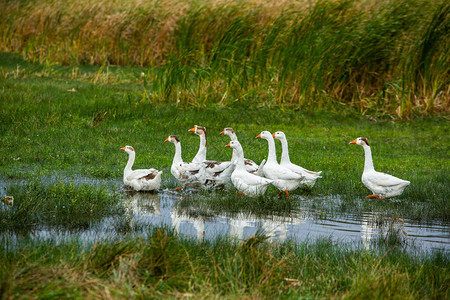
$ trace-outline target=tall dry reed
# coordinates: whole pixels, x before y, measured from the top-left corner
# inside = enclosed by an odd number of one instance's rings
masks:
[[[236,102],[249,101],[261,105],[312,106],[333,108],[342,105],[354,107],[362,113],[395,114],[406,119],[414,113],[431,113],[449,110],[449,59],[450,41],[448,32],[450,5],[448,1],[408,0],[359,1],[355,0],[323,1],[218,1],[197,0],[133,1],[100,0],[64,1],[49,0],[15,2],[2,0],[0,7],[5,14],[0,21],[0,51],[20,52],[27,58],[34,61],[68,64],[105,64],[150,66],[148,100],[160,102],[176,102],[189,105],[202,106],[212,102],[227,105]]]

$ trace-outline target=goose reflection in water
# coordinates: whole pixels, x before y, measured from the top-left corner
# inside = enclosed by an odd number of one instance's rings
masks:
[[[230,226],[229,234],[232,239],[242,240],[249,237],[259,229],[263,231],[270,241],[284,242],[287,239],[288,225],[300,225],[302,221],[302,218],[298,216],[292,217],[275,216],[261,217],[257,217],[249,213],[239,213],[226,218]]]
[[[176,233],[181,234],[185,234],[188,228],[187,225],[193,225],[196,232],[196,236],[199,241],[203,241],[205,234],[205,221],[204,217],[200,216],[192,216],[186,213],[179,212],[176,208],[172,207],[170,213],[172,221],[172,225]]]
[[[321,223],[310,211],[304,210],[293,211],[287,216],[265,216],[257,215],[247,212],[217,214],[213,211],[205,210],[199,207],[184,207],[176,204],[184,202],[182,196],[168,192],[159,194],[145,193],[134,193],[124,203],[126,210],[126,220],[128,220],[128,227],[135,233],[145,234],[149,226],[169,226],[179,235],[190,236],[202,240],[228,236],[232,239],[241,241],[255,234],[258,230],[264,232],[270,242],[281,242],[291,239],[298,241],[332,235],[335,241],[351,241],[360,242],[365,249],[372,248],[379,238],[386,238],[389,233],[398,233],[404,237],[403,229],[404,223],[396,217],[395,222],[381,212],[368,212],[356,215],[349,219],[327,218],[320,217]]]
[[[132,192],[134,193],[129,193],[130,197],[125,204],[125,208],[127,212],[137,216],[146,216],[161,215],[160,204],[160,194],[155,193]]]

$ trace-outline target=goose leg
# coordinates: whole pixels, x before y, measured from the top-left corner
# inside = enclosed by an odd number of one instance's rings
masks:
[[[184,189],[184,187],[178,187],[174,189],[176,191]]]
[[[288,191],[289,190],[285,190],[284,192],[286,193],[287,198],[290,198]],[[280,191],[277,196],[281,196],[283,193],[283,191],[281,191]]]
[[[373,199],[384,200],[382,199],[377,196],[373,194],[368,196],[364,197],[366,198]]]

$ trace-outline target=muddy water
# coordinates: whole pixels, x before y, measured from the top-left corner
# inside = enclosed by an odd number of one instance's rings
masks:
[[[263,230],[271,241],[278,242],[289,240],[296,242],[313,241],[319,238],[327,238],[338,243],[345,243],[357,247],[371,248],[378,242],[385,239],[388,232],[398,232],[403,245],[412,251],[450,250],[450,229],[449,224],[419,224],[407,219],[401,221],[389,219],[379,213],[367,212],[362,214],[342,213],[336,213],[331,216],[320,213],[311,208],[307,205],[291,213],[288,217],[272,216],[256,216],[249,213],[245,213],[202,216],[192,216],[192,208],[189,213],[180,209],[176,204],[185,196],[168,190],[158,194],[140,193],[124,196],[125,216],[107,218],[85,230],[79,231],[68,231],[51,228],[39,228],[33,232],[33,239],[45,240],[49,239],[59,242],[75,239],[90,243],[100,239],[119,239],[125,235],[146,236],[149,232],[149,228],[154,227],[166,226],[173,229],[181,235],[201,240],[212,240],[218,237],[230,237],[238,240],[242,240],[253,235],[259,230]],[[7,234],[10,246],[22,238],[15,234]]]

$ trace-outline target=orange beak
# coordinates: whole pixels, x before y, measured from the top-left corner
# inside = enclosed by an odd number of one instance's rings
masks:
[[[126,147],[122,147],[122,148],[119,149],[125,151]]]
[[[230,147],[230,143],[229,143],[224,147]]]
[[[256,135],[256,138],[261,138],[261,134],[260,133],[257,137]]]
[[[275,133],[274,133],[272,135],[275,139]]]
[[[167,139],[163,142],[169,142],[169,138],[165,138]]]
[[[357,139],[354,140],[349,143],[350,144],[356,144]]]
[[[197,125],[195,125],[194,128],[189,129],[188,131],[190,132],[194,132],[195,134],[195,130]]]
[[[220,134],[220,135],[224,135],[224,131],[223,130]]]

